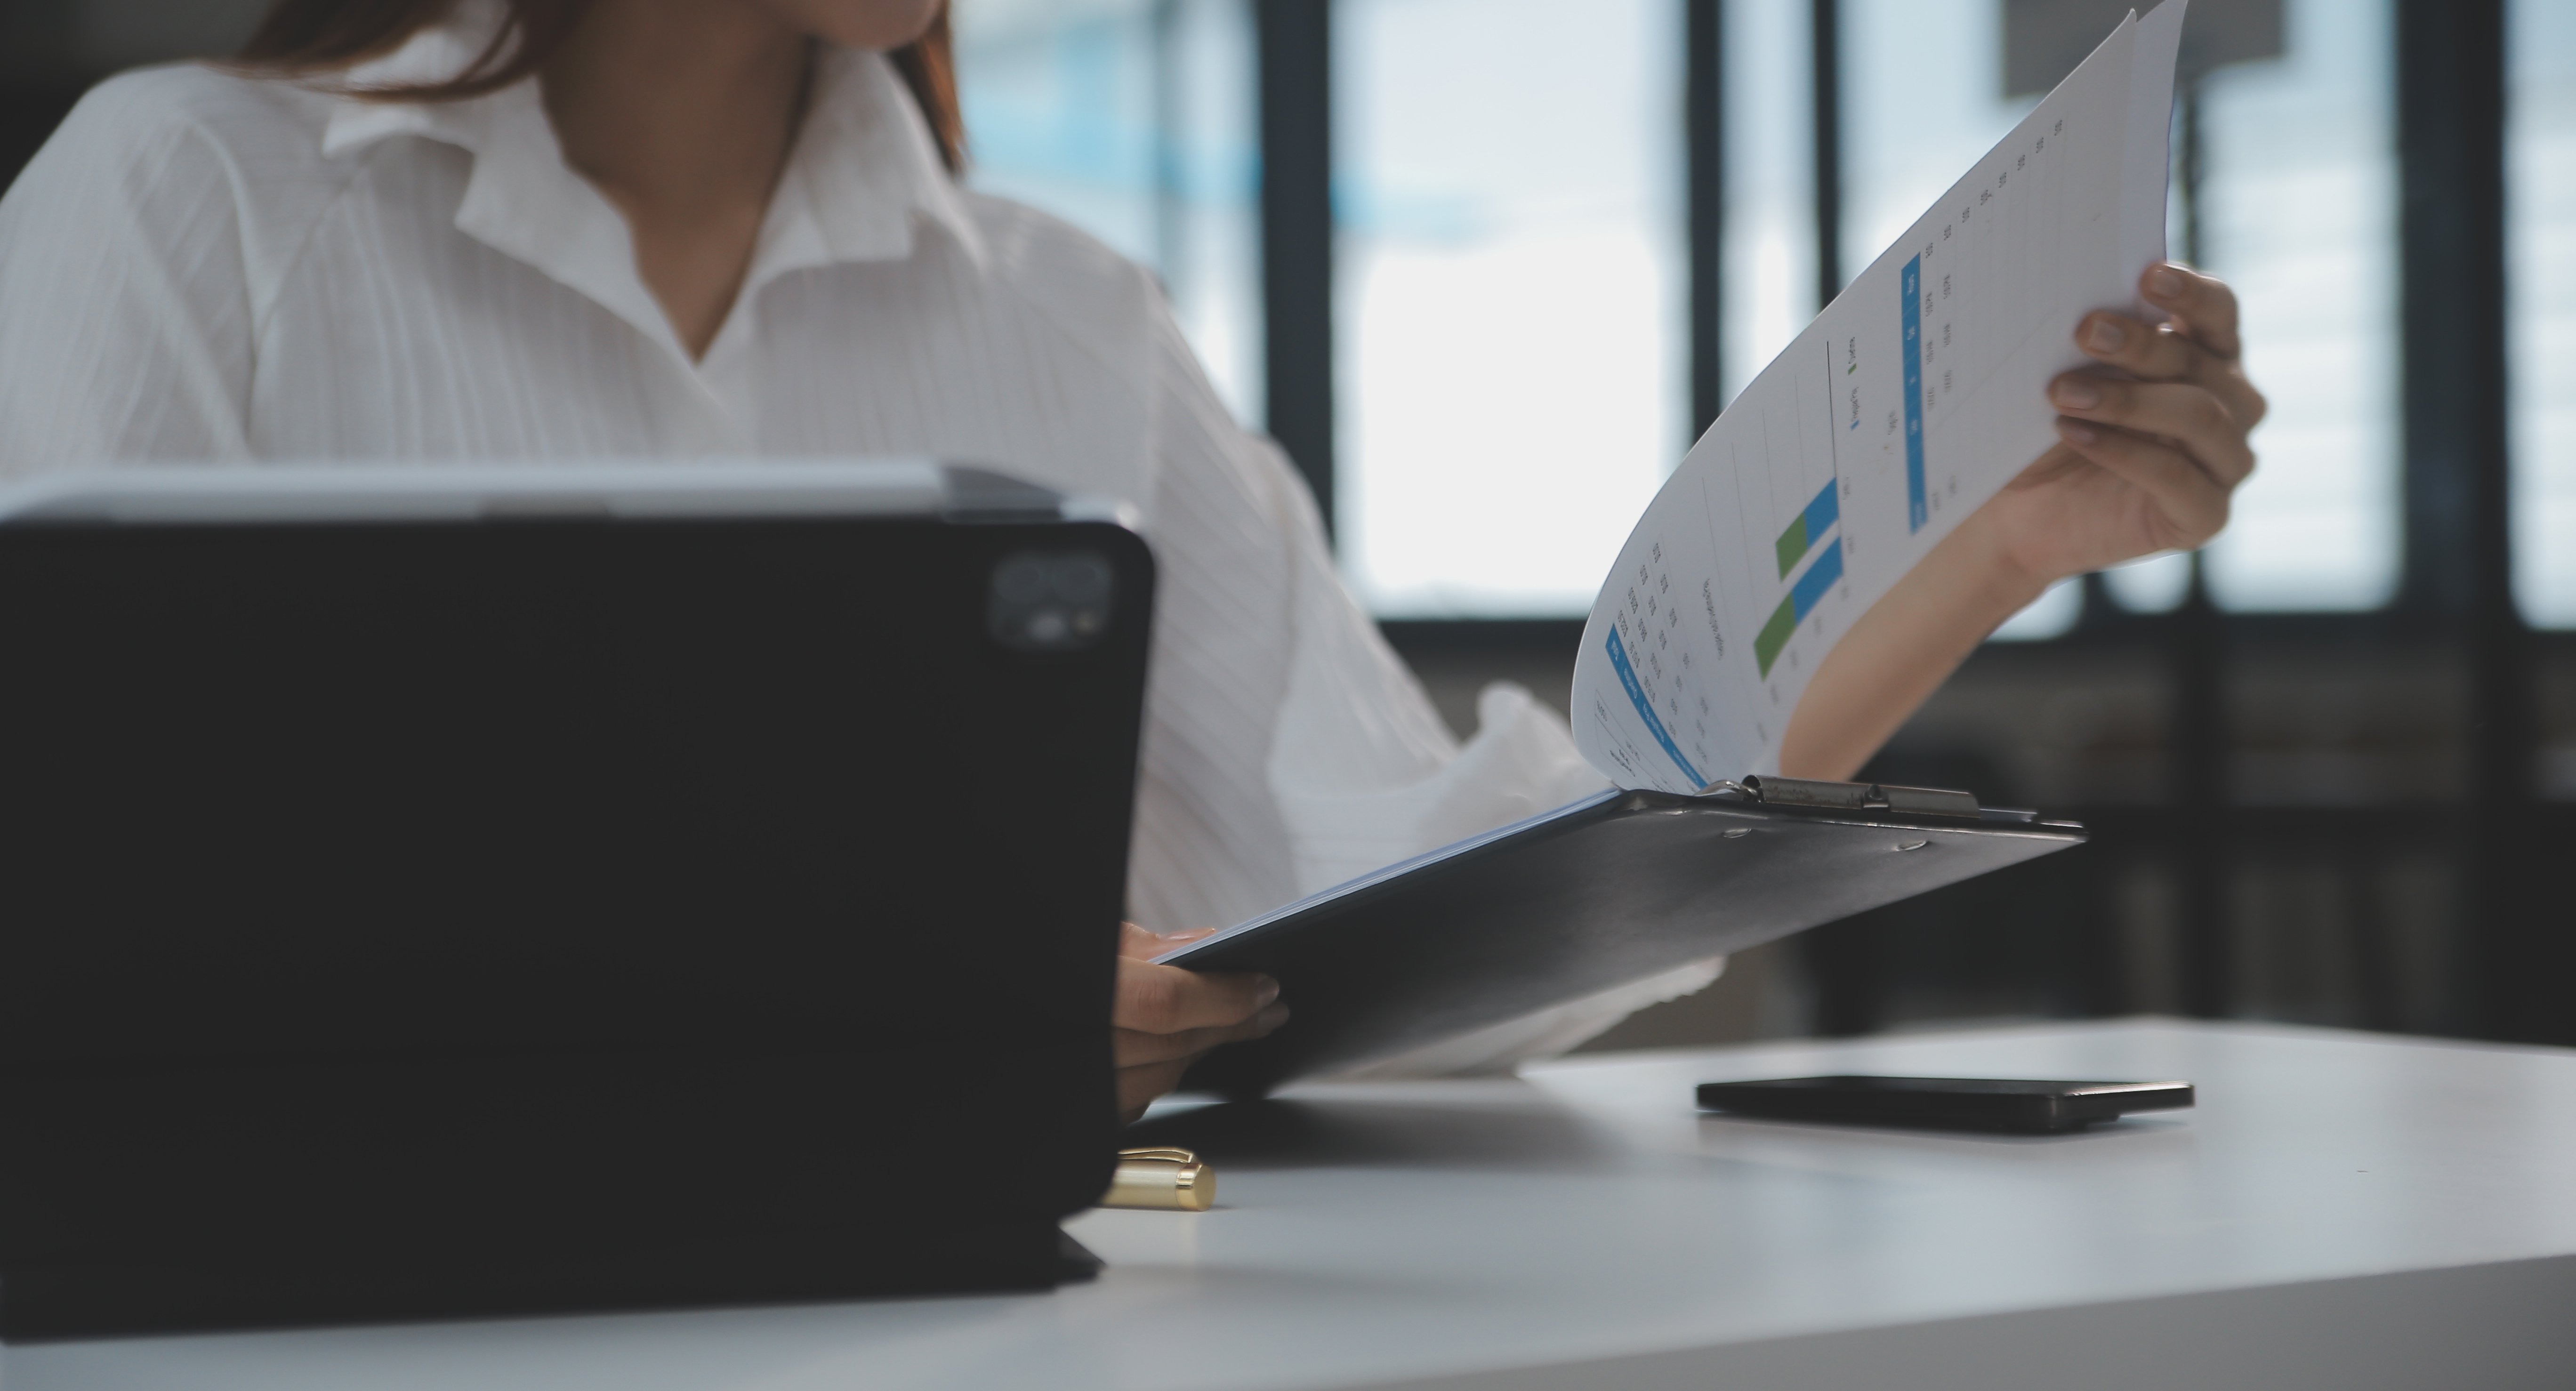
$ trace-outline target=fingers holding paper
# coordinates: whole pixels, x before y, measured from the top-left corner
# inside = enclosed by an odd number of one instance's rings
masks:
[[[2170,441],[2184,450],[2217,482],[2230,487],[2251,473],[2255,462],[2243,428],[2213,393],[2195,384],[2117,381],[2077,372],[2063,375],[2052,385],[2051,400],[2061,413],[2061,435],[2080,446],[2104,431],[2100,427],[2115,427],[2133,435]]]
[[[2215,358],[2231,364],[2241,356],[2241,341],[2238,334],[2239,308],[2232,290],[2223,281],[2169,261],[2151,264],[2140,276],[2139,292],[2146,301],[2166,311],[2170,330],[2205,350]]]
[[[2131,529],[2138,552],[2195,548],[2213,537],[2227,520],[2229,492],[2253,470],[2255,460],[2242,427],[2210,391],[2193,384],[2114,381],[2073,372],[2055,382],[2051,399],[2061,412],[2056,426],[2061,440],[2086,459],[2138,488],[2153,506],[2139,514],[2139,525]]]
[[[2171,317],[2159,325],[2110,311],[2089,313],[2076,328],[2075,343],[2106,370],[2081,369],[2062,374],[2049,385],[2061,445],[2039,460],[1999,498],[2008,545],[2032,578],[2044,582],[2162,551],[2193,549],[2213,538],[2227,520],[2232,492],[2256,467],[2247,434],[2268,406],[2242,370],[2235,298],[2222,281],[2162,262],[2140,276],[2140,294]]]
[[[2084,459],[2134,489],[2135,500],[2148,505],[2122,508],[2128,515],[2115,517],[2126,536],[2137,538],[2111,548],[2109,563],[2161,551],[2195,549],[2217,534],[2227,520],[2230,487],[2190,453],[2171,444],[2124,431],[2093,426],[2077,420],[2060,419],[2059,433]]]
[[[2146,302],[2166,312],[2166,322],[2152,323],[2109,310],[2087,314],[2076,330],[2076,345],[2096,361],[2138,380],[2187,384],[2206,389],[2241,427],[2249,430],[2267,414],[2267,402],[2246,377],[2242,367],[2237,305],[2232,291],[2223,282],[2170,263],[2156,263],[2141,276],[2138,289]]]
[[[2244,439],[2268,411],[2268,403],[2243,372],[2235,296],[2223,282],[2169,263],[2157,263],[2140,276],[2140,294],[2169,315],[2166,323],[2152,324],[2108,310],[2087,314],[2074,335],[2079,348],[2114,373],[2079,371],[2062,374],[2051,386],[2052,403],[2078,421],[2118,426],[2142,435],[2166,437],[2185,443],[2216,480],[2231,487],[2252,471],[2253,456]]]
[[[2247,436],[2267,405],[2242,371],[2236,301],[2222,281],[2160,262],[2139,278],[2140,296],[2168,317],[2161,324],[2106,310],[2086,314],[2074,327],[2075,344],[2100,367],[2063,373],[2048,386],[2060,440],[1933,549],[1897,588],[1872,605],[1820,664],[1781,739],[1780,769],[1793,777],[1850,778],[1908,715],[1994,627],[2057,580],[2155,553],[2199,547],[2216,535],[2228,518],[2232,492],[2256,466]]]

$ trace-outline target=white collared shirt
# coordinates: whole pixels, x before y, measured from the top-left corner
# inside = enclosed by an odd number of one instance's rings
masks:
[[[1555,715],[1513,687],[1487,691],[1479,733],[1462,749],[1335,575],[1308,492],[1274,447],[1236,426],[1211,391],[1149,275],[1062,222],[955,184],[891,63],[876,53],[830,50],[820,59],[813,99],[737,301],[702,360],[693,361],[637,272],[626,221],[567,165],[531,80],[474,100],[436,105],[367,102],[302,84],[182,66],[127,73],[90,93],[0,203],[0,476],[146,460],[531,461],[721,457],[924,455],[997,467],[1055,488],[1132,502],[1159,562],[1156,632],[1130,886],[1130,915],[1156,930],[1229,923],[1387,862],[1547,808],[1601,787]],[[469,5],[460,19],[346,75],[350,88],[445,78],[481,50],[491,12]],[[1705,983],[1713,967],[1514,1031],[1510,1051],[1569,1041],[1637,1003]]]

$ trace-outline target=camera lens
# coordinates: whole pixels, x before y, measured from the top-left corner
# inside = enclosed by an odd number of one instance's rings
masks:
[[[1033,604],[1045,598],[1050,585],[1048,567],[1036,557],[1023,555],[1006,560],[998,569],[994,581],[996,598],[1014,604]]]
[[[1049,578],[1056,597],[1070,604],[1081,605],[1094,603],[1106,594],[1110,577],[1107,567],[1095,556],[1076,554],[1057,559],[1049,568]]]
[[[1021,551],[1001,558],[991,572],[987,601],[988,631],[1002,646],[1027,653],[1071,652],[1091,647],[1111,631],[1115,614],[1113,595],[1117,580],[1107,557],[1092,551]]]

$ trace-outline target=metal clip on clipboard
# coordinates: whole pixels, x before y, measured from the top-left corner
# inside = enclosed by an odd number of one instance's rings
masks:
[[[1721,795],[1731,792],[1754,804],[1852,811],[1890,811],[1917,815],[1984,820],[2035,821],[2036,812],[1983,808],[1973,793],[1953,790],[1748,775],[1740,781],[1722,780],[1702,788],[1702,795]]]

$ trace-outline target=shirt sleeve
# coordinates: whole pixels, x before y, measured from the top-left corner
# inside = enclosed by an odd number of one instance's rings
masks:
[[[1248,846],[1232,835],[1199,844],[1190,859],[1225,856],[1270,882],[1254,912],[1599,791],[1610,783],[1581,758],[1562,717],[1520,687],[1498,682],[1480,694],[1478,730],[1462,744],[1447,730],[1426,692],[1343,583],[1330,555],[1312,495],[1276,446],[1235,426],[1209,387],[1175,324],[1160,313],[1156,333],[1159,412],[1153,538],[1162,567],[1155,705],[1189,707],[1206,698],[1187,668],[1209,661],[1201,628],[1227,623],[1249,638],[1228,664],[1258,684],[1239,693],[1233,707],[1259,714],[1258,814],[1240,818],[1277,839],[1273,845]],[[1643,1005],[1699,989],[1717,976],[1721,960],[1711,959],[1372,1066],[1375,1075],[1488,1070],[1570,1049]],[[1151,807],[1140,812],[1139,877],[1178,869],[1152,847]],[[1146,784],[1152,800],[1160,745],[1170,742],[1165,715],[1149,716]],[[1230,596],[1222,614],[1209,611],[1216,593]],[[1197,922],[1147,923],[1162,930]]]
[[[85,97],[0,201],[0,475],[20,475],[112,461],[246,459],[246,419],[253,367],[253,331],[242,235],[226,159],[182,114],[150,100],[150,87],[119,79]]]

